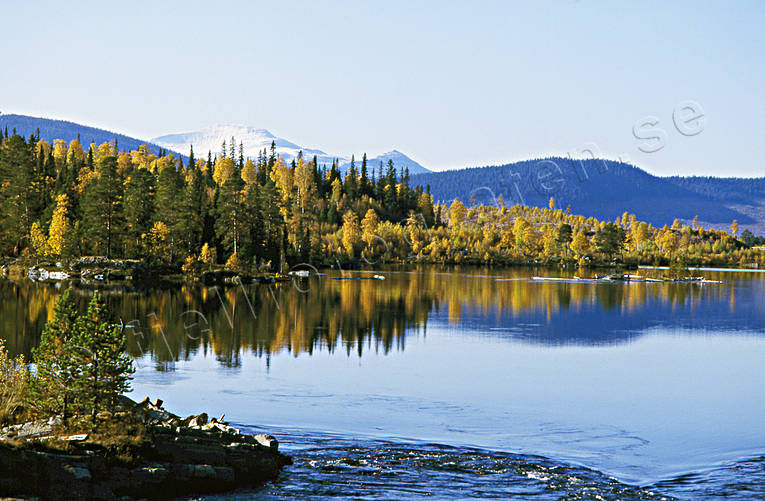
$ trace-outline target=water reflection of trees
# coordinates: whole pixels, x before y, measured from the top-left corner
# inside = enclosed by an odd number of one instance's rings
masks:
[[[394,348],[403,349],[407,329],[425,325],[435,299],[430,294],[414,294],[411,290],[398,287],[379,287],[369,281],[339,281],[324,279],[301,284],[299,288],[292,285],[232,287],[225,289],[188,286],[176,291],[125,298],[121,309],[133,326],[129,350],[135,357],[150,351],[157,362],[188,358],[198,350],[213,354],[223,365],[236,367],[240,362],[240,354],[244,349],[262,357],[284,351],[296,354],[311,353],[318,349],[361,354],[369,348],[387,353]]]
[[[405,334],[414,330],[425,331],[429,318],[460,325],[469,311],[471,325],[511,327],[513,323],[531,320],[557,328],[560,317],[575,319],[590,314],[594,320],[603,315],[631,316],[641,311],[661,311],[663,316],[677,309],[691,313],[704,304],[721,304],[735,311],[734,287],[667,283],[598,284],[586,283],[545,283],[529,281],[518,270],[512,273],[518,280],[498,281],[481,273],[438,273],[430,268],[407,273],[389,273],[386,280],[334,280],[331,276],[276,285],[217,288],[189,285],[176,289],[134,293],[106,294],[111,307],[129,325],[130,353],[138,358],[148,353],[159,369],[171,368],[174,361],[187,360],[199,351],[214,356],[223,366],[238,367],[245,350],[265,359],[276,353],[310,354],[317,350],[361,355],[369,350],[385,353],[405,347]],[[45,321],[51,313],[58,289],[48,285],[0,281],[0,332],[13,352],[28,354],[37,341]],[[83,307],[90,292],[79,291]]]

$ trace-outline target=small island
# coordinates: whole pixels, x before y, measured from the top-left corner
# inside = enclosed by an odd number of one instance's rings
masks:
[[[238,488],[254,488],[276,478],[285,465],[291,464],[291,459],[278,451],[278,440],[267,434],[246,435],[224,421],[203,413],[182,418],[164,409],[162,400],[146,398],[138,403],[121,394],[129,391],[133,364],[127,354],[124,327],[114,321],[99,294],[95,293],[85,313],[78,312],[70,292],[66,289],[57,300],[53,319],[46,325],[39,347],[34,350],[31,367],[22,357],[10,358],[0,341],[0,496],[23,497],[41,497],[45,499],[171,499],[183,495],[226,492]]]

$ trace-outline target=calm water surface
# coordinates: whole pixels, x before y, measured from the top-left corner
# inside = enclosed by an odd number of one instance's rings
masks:
[[[296,462],[277,482],[260,491],[231,494],[224,499],[313,497],[404,498],[512,497],[542,499],[621,499],[704,498],[765,499],[765,301],[765,273],[698,272],[724,284],[654,283],[562,283],[534,281],[531,276],[560,273],[536,270],[422,269],[381,271],[387,280],[370,280],[370,273],[338,272],[284,284],[221,288],[190,287],[145,293],[115,289],[108,299],[126,322],[131,321],[130,348],[138,367],[133,387],[136,398],[161,396],[168,409],[179,414],[225,412],[226,419],[250,431],[265,430],[277,436]],[[0,281],[0,332],[13,351],[29,353],[60,289],[50,285]],[[89,291],[80,285],[81,301],[86,302]],[[658,276],[663,270],[640,270]]]

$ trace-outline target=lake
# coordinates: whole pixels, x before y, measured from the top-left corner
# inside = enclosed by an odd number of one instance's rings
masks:
[[[728,271],[695,272],[719,283],[614,282],[610,283],[538,281],[533,276],[563,276],[566,272],[526,269],[412,267],[374,271],[386,280],[371,279],[373,272],[333,271],[288,283],[220,288],[197,285],[144,292],[116,288],[104,292],[114,311],[129,325],[130,352],[136,362],[133,398],[162,397],[168,410],[185,415],[207,410],[248,431],[268,431],[279,438],[282,449],[297,460],[278,481],[258,491],[231,494],[218,499],[276,499],[288,497],[430,498],[609,499],[696,499],[700,498],[765,499],[765,274]],[[61,286],[0,280],[0,333],[13,353],[28,353],[37,341]],[[81,286],[77,291],[83,306],[92,292]],[[663,270],[639,270],[658,277]]]

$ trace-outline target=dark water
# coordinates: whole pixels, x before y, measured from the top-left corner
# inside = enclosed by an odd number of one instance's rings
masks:
[[[276,435],[297,463],[262,491],[233,494],[224,499],[353,497],[363,499],[442,498],[595,499],[706,499],[765,499],[765,301],[765,273],[702,272],[724,284],[652,283],[556,283],[531,280],[543,270],[424,269],[383,271],[386,280],[339,280],[336,272],[291,283],[215,289],[195,286],[145,293],[115,290],[109,297],[115,311],[132,324],[130,349],[137,362],[135,397],[161,396],[170,410],[183,415],[206,409],[250,430],[264,430]],[[14,352],[29,352],[58,292],[54,286],[0,282],[0,332]],[[344,273],[344,277],[370,277],[362,273]],[[83,304],[90,292],[80,289]]]

